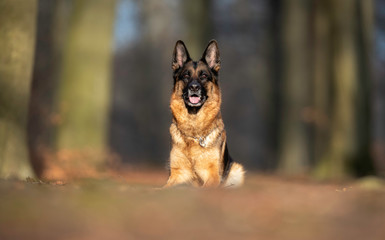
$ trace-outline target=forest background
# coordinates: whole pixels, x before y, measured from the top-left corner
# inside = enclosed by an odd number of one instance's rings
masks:
[[[222,62],[220,80],[223,96],[222,112],[227,131],[231,155],[250,170],[289,175],[308,175],[323,179],[341,179],[370,175],[385,176],[385,2],[380,0],[265,0],[249,1],[223,0],[168,1],[104,0],[55,0],[0,0],[0,174],[1,178],[36,176],[43,179],[62,179],[97,176],[108,169],[166,169],[170,147],[169,125],[171,121],[169,98],[172,89],[171,56],[175,42],[180,38],[185,42],[193,58],[198,59],[210,39],[218,39]]]

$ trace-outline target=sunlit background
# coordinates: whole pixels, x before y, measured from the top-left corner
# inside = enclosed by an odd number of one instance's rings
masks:
[[[185,42],[193,58],[198,60],[210,39],[216,39],[219,43],[221,58],[220,84],[223,98],[222,113],[226,127],[230,154],[249,171],[258,170],[263,172],[296,175],[309,175],[321,178],[341,178],[371,175],[385,176],[385,2],[380,0],[263,0],[249,1],[233,0],[157,1],[117,0],[113,1],[59,0],[1,0],[0,8],[0,177],[25,177],[34,175],[48,179],[64,179],[74,177],[95,176],[108,169],[158,169],[166,171],[170,145],[169,126],[171,122],[169,99],[172,90],[171,57],[175,42],[180,39]]]

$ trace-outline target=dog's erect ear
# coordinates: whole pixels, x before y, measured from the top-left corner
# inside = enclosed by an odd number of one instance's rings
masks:
[[[218,72],[220,68],[220,58],[218,46],[216,40],[211,40],[206,48],[204,52],[201,60],[206,62],[210,68]]]
[[[174,71],[180,68],[189,60],[190,60],[190,57],[186,47],[183,41],[179,40],[176,43],[173,54],[172,67],[172,68]]]

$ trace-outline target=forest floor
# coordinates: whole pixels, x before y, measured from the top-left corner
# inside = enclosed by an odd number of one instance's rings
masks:
[[[107,179],[94,179],[65,182],[60,181],[45,183],[31,178],[24,181],[8,180],[0,180],[0,239],[64,239],[78,240],[89,239],[252,239],[273,240],[277,239],[307,240],[360,239],[381,240],[385,239],[385,185],[381,179],[369,178],[340,183],[322,183],[303,178],[287,178],[249,173],[245,185],[238,189],[196,189],[188,187],[181,187],[159,190],[167,179],[166,172],[148,171],[147,172],[127,174],[119,178]]]

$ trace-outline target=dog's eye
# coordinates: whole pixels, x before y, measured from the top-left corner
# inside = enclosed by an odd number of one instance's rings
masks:
[[[182,79],[187,80],[188,80],[190,76],[188,74],[184,74],[182,78]]]
[[[201,74],[200,78],[203,80],[207,79],[208,76],[205,74]]]

